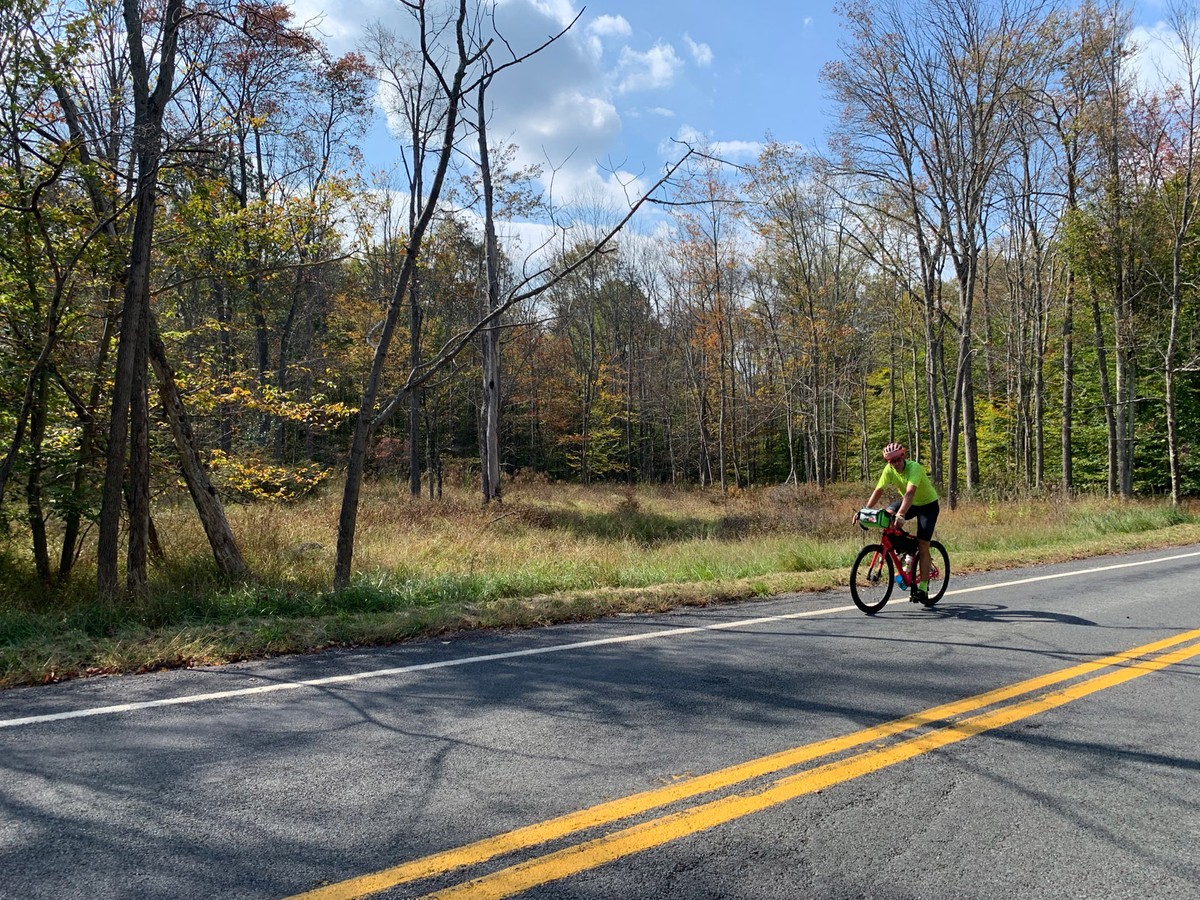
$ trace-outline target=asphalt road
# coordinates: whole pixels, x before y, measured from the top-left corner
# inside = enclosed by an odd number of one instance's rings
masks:
[[[485,633],[395,647],[124,678],[104,678],[0,693],[0,898],[253,898],[379,896],[578,898],[1200,898],[1200,547],[953,578],[939,607],[923,609],[898,596],[875,618],[857,612],[846,590],[511,633]]]

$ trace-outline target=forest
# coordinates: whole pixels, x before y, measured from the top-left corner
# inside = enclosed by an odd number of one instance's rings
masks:
[[[1061,495],[1163,496],[1176,505],[1200,490],[1200,330],[1197,323],[1200,22],[1193,6],[1171,2],[1163,19],[1170,66],[1147,84],[1123,3],[963,0],[855,0],[842,5],[842,60],[826,67],[822,87],[840,114],[826,149],[767,140],[753,165],[731,164],[714,146],[682,145],[671,164],[631,187],[629,204],[550,202],[544,172],[517,165],[514,149],[489,133],[490,88],[571,29],[534,46],[513,45],[488,0],[405,0],[408,28],[371,27],[359,50],[338,58],[285,5],[253,0],[11,0],[0,7],[0,78],[6,101],[0,152],[0,511],[8,547],[48,585],[94,575],[100,597],[144,590],[158,503],[193,503],[221,574],[238,577],[247,570],[225,508],[234,503],[297,503],[316,490],[342,491],[333,586],[350,584],[363,481],[388,477],[436,503],[446,479],[471,480],[482,504],[500,503],[510,477],[579,483],[696,485],[729,494],[764,485],[858,482],[878,471],[880,445],[898,439],[928,468],[951,508],[962,498]],[[358,149],[379,98],[390,106],[396,164],[373,172]],[[507,237],[513,222],[539,222],[543,243],[525,247]]]

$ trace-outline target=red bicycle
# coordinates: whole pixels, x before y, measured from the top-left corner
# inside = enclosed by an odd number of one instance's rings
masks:
[[[873,615],[883,608],[890,598],[894,587],[912,591],[920,564],[917,558],[918,548],[916,537],[896,526],[890,513],[885,509],[864,508],[856,515],[856,521],[864,531],[870,527],[881,528],[880,542],[869,544],[860,551],[851,569],[850,582],[851,594],[856,606],[868,615]],[[950,572],[949,555],[941,543],[935,540],[930,542],[930,569],[927,595],[923,602],[925,606],[931,607],[939,601],[945,592]]]

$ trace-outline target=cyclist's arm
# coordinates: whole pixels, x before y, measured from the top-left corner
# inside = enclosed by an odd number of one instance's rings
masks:
[[[902,499],[901,504],[897,512],[897,516],[901,518],[906,517],[907,512],[911,506],[917,489],[916,483],[909,483]]]
[[[875,508],[880,496],[882,492],[881,488],[876,488],[865,506],[872,509]]]

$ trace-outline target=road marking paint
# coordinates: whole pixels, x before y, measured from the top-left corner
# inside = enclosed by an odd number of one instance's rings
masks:
[[[254,687],[89,708],[4,720],[0,720],[0,728],[37,724],[162,707],[190,704],[326,686],[488,662],[627,643],[632,643],[706,631],[724,630],[778,621],[811,617],[845,611],[855,607],[838,607],[700,626],[689,626],[644,633],[482,655],[299,681],[287,681]]]
[[[1200,643],[1110,672],[1100,674],[1080,683],[933,730],[888,747],[866,749],[860,754],[781,779],[762,790],[747,794],[734,794],[542,856],[426,896],[426,900],[498,900],[681,838],[845,782],[1069,703],[1078,699],[1200,655]]]
[[[1080,571],[1066,572],[1032,577],[1000,583],[945,591],[945,596],[964,594],[997,589],[997,588],[1018,586],[1026,584],[1075,576],[1102,573],[1120,569],[1136,567],[1154,563],[1174,561],[1200,556],[1200,552],[1191,552],[1167,557],[1108,565]]]
[[[604,825],[688,798],[730,786],[961,715],[1112,667],[1126,665],[1144,657],[1200,638],[1198,629],[952,702],[847,735],[793,748],[658,788],[608,802],[405,863],[381,871],[329,885],[295,896],[289,900],[350,900],[400,885],[487,861],[498,856],[562,838],[579,831]]]
[[[187,705],[304,689],[318,688],[366,680],[482,663],[673,637],[710,631],[719,631],[832,614],[854,610],[855,606],[839,606],[830,608],[746,619],[738,621],[667,629],[651,632],[490,654],[296,681],[287,681],[253,687],[86,708],[0,720],[0,729],[57,722],[73,719],[132,712],[164,707]],[[1200,551],[1171,556],[1028,578],[1014,581],[947,591],[946,596],[989,590],[1072,576],[1082,576],[1124,568],[1155,564],[1200,556]]]

